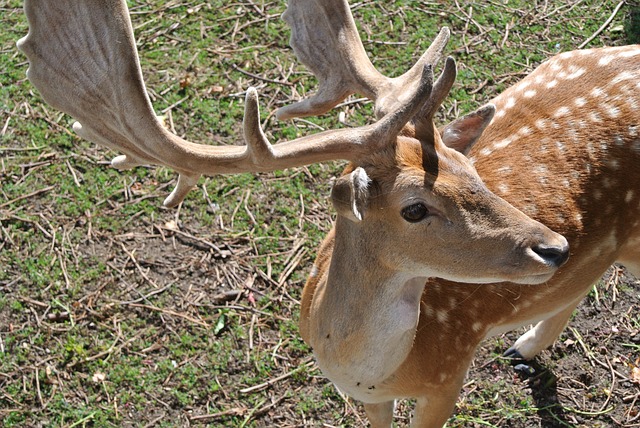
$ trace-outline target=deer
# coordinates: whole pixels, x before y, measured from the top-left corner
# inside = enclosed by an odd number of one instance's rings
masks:
[[[345,248],[341,233],[362,226],[368,216],[376,223],[382,215],[388,220],[388,199],[395,196],[386,184],[387,176],[371,178],[368,199],[355,205],[364,207],[360,223],[339,208],[336,225],[323,242],[302,295],[299,333],[311,347],[324,374],[344,392],[363,403],[372,427],[391,427],[395,399],[416,398],[412,427],[442,427],[451,414],[477,347],[485,339],[529,324],[536,324],[504,352],[507,358],[530,360],[558,338],[578,304],[613,263],[623,264],[633,275],[640,277],[640,174],[636,167],[640,162],[640,45],[569,51],[547,60],[524,79],[472,113],[438,130],[446,145],[466,155],[488,188],[524,213],[564,236],[570,244],[571,256],[552,278],[540,284],[477,281],[476,285],[442,276],[408,280],[416,287],[414,296],[397,295],[398,284],[384,281],[386,269],[394,269],[403,261],[395,259],[391,267],[383,257],[367,266],[376,279],[354,267],[355,277],[347,283],[336,280],[340,258],[357,248]],[[286,109],[300,115],[317,114],[342,100],[332,81],[350,82],[344,93],[358,92],[375,98],[377,85],[362,87],[361,81],[376,81],[376,72],[364,57],[350,10],[343,1],[315,3],[312,26],[307,11],[292,1],[284,17],[292,28],[292,45],[301,61],[320,77],[318,94]],[[425,200],[420,208],[411,208],[410,220],[431,226],[441,219],[442,212],[432,200]],[[459,124],[483,116],[490,105],[496,109],[483,132],[472,139],[461,138]],[[405,302],[411,298],[412,326],[408,333],[397,327],[409,314],[397,310],[399,300]],[[426,134],[419,119],[404,129],[404,134],[421,140]],[[334,52],[329,65],[309,47],[319,48],[320,42]],[[417,251],[433,251],[417,237],[403,244]],[[449,265],[456,266],[476,260],[447,253]],[[388,243],[397,232],[379,224],[380,239]],[[447,183],[439,175],[431,185],[434,192]],[[359,166],[374,173],[376,166]],[[451,243],[443,239],[441,252]],[[498,237],[492,245],[501,245]]]
[[[605,48],[564,53],[550,60],[490,103],[440,128],[433,119],[456,79],[456,62],[448,56],[437,79],[433,75],[451,33],[444,27],[427,50],[405,74],[392,78],[379,73],[368,58],[346,0],[291,0],[283,17],[292,30],[290,43],[298,59],[318,77],[319,87],[314,96],[277,110],[278,119],[324,114],[354,92],[374,101],[375,120],[370,125],[326,131],[275,144],[269,142],[260,124],[257,91],[247,89],[243,122],[244,146],[214,146],[189,142],[169,132],[157,118],[147,94],[125,0],[24,1],[30,31],[17,45],[29,60],[28,77],[47,103],[73,117],[78,136],[123,153],[112,160],[113,167],[125,169],[148,164],[167,166],[179,173],[176,187],[163,204],[176,207],[203,175],[269,171],[340,159],[351,162],[331,189],[330,200],[336,211],[335,225],[320,246],[301,299],[300,335],[311,346],[320,369],[341,391],[362,402],[372,427],[388,427],[392,424],[395,399],[416,398],[413,427],[441,427],[450,416],[477,345],[485,338],[526,324],[539,323],[505,352],[509,356],[529,359],[556,340],[576,305],[612,262],[623,263],[633,274],[640,274],[640,178],[634,166],[640,158],[639,124],[640,46]]]

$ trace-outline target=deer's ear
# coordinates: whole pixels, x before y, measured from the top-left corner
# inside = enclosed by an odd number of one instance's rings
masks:
[[[371,181],[363,168],[357,167],[354,171],[339,178],[333,187],[331,193],[331,199],[332,203],[339,215],[347,218],[352,221],[357,222],[361,221],[364,216],[368,202],[369,192],[369,186]]]
[[[488,104],[461,118],[457,119],[443,128],[441,132],[442,139],[445,145],[458,151],[466,155],[481,135],[484,130],[491,121],[495,113],[495,105]]]

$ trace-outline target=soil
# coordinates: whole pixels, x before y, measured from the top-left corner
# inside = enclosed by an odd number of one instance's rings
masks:
[[[186,215],[162,209],[153,222],[140,216],[118,234],[92,232],[90,219],[70,220],[66,226],[68,234],[85,235],[74,250],[78,257],[106,265],[106,271],[76,294],[72,314],[76,326],[71,326],[63,312],[46,304],[47,291],[21,289],[13,284],[0,284],[0,292],[22,302],[27,309],[18,316],[7,308],[0,310],[0,324],[17,330],[31,328],[43,342],[33,346],[25,364],[2,374],[7,379],[25,379],[31,367],[52,367],[52,384],[38,386],[45,397],[56,395],[52,385],[57,385],[71,404],[95,406],[92,396],[101,392],[88,381],[96,374],[96,366],[76,360],[74,356],[50,353],[69,331],[104,348],[99,336],[116,337],[115,346],[106,351],[104,369],[107,377],[117,361],[139,356],[151,371],[168,359],[179,367],[191,366],[199,379],[191,391],[185,390],[184,377],[170,375],[156,387],[144,392],[149,401],[143,407],[120,397],[119,419],[120,426],[154,426],[156,420],[171,421],[168,426],[283,426],[367,426],[362,406],[339,393],[316,368],[309,349],[301,343],[295,325],[305,272],[310,270],[313,252],[293,243],[291,238],[280,238],[281,257],[290,260],[303,253],[294,269],[301,273],[282,281],[267,273],[269,262],[256,255],[257,240],[250,236],[219,236],[220,231],[194,222]],[[532,362],[512,362],[500,356],[525,329],[488,340],[479,348],[449,427],[640,427],[640,358],[639,281],[614,266],[581,305],[560,339]],[[45,426],[56,417],[53,409],[42,408],[37,401],[32,404],[38,421],[24,426]],[[397,426],[409,426],[412,403],[403,401],[397,405]],[[181,362],[172,343],[192,339],[193,343]],[[195,395],[186,405],[176,397],[177,391]],[[113,406],[113,397],[108,394],[102,400],[104,408]],[[217,325],[221,308],[227,313],[224,326]],[[214,394],[205,384],[213,381],[218,385]],[[328,213],[308,220],[323,223]],[[261,368],[265,354],[271,365],[268,369]],[[134,388],[135,384],[122,383],[117,389]],[[118,389],[110,393],[119,396],[124,392]],[[83,379],[80,390],[74,382]],[[216,347],[224,342],[227,350]],[[13,349],[24,344],[13,343]]]

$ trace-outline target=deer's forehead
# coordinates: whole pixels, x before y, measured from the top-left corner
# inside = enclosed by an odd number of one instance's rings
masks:
[[[454,171],[440,170],[437,175],[426,171],[419,167],[407,167],[402,169],[389,180],[374,180],[376,187],[377,199],[387,201],[383,203],[392,205],[403,204],[409,200],[425,198],[441,197],[458,200],[468,193],[474,193],[485,187],[477,175],[471,174],[466,171]]]
[[[410,191],[436,191],[436,193],[448,193],[451,188],[475,186],[481,181],[470,161],[461,154],[451,149],[446,148],[441,142],[431,147],[422,146],[417,140],[409,139],[400,139],[392,155],[393,159],[386,157],[386,162],[382,162],[379,158],[376,163],[365,169],[382,194]]]

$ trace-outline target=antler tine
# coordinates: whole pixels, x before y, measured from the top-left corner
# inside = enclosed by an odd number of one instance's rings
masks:
[[[393,137],[420,109],[431,86],[431,67],[424,67],[422,83],[408,93],[408,100],[375,124],[359,128],[328,131],[271,146],[261,129],[257,93],[251,87],[246,94],[244,124],[245,146],[214,146],[195,144],[180,138],[165,129],[155,115],[145,88],[130,20],[125,0],[63,0],[49,1],[25,0],[25,9],[30,27],[28,35],[18,42],[18,46],[28,57],[30,64],[27,74],[31,82],[38,88],[46,102],[75,118],[74,130],[82,137],[125,154],[112,159],[112,166],[123,169],[145,164],[164,165],[177,171],[179,175],[176,187],[165,201],[165,205],[174,206],[180,203],[202,175],[268,171],[339,159],[357,162]],[[395,134],[389,135],[390,128]]]
[[[380,137],[394,140],[408,122],[424,109],[425,99],[428,104],[431,99],[431,95],[436,89],[433,82],[433,65],[428,63],[423,66],[422,72],[417,81],[412,82],[414,87],[406,90],[403,95],[408,99],[378,121],[378,128],[382,133]]]
[[[448,28],[443,28],[429,48],[409,71],[396,78],[390,78],[379,73],[370,61],[365,51],[348,4],[346,0],[290,0],[283,17],[292,29],[290,43],[298,59],[312,71],[319,81],[319,89],[315,95],[294,104],[280,108],[277,112],[277,118],[282,119],[322,114],[334,107],[352,93],[360,93],[375,101],[376,116],[381,117],[406,102],[408,90],[419,81],[422,70],[427,63],[434,66],[439,60],[450,35]]]
[[[382,92],[376,102],[375,110],[378,117],[382,116],[393,109],[399,104],[403,103],[409,88],[416,85],[420,78],[421,71],[425,66],[430,65],[433,70],[439,62],[450,36],[450,31],[447,27],[443,27],[429,47],[411,69],[402,75],[396,78],[390,79],[390,83],[384,92]],[[442,79],[442,74],[434,86],[434,91],[430,97],[441,93],[438,82]],[[448,88],[443,98],[447,98]],[[455,79],[455,64],[453,78]],[[442,99],[437,105],[441,105]],[[429,105],[432,101],[427,102]]]
[[[433,89],[429,98],[424,104],[418,114],[414,117],[415,133],[416,138],[422,141],[429,141],[433,135],[434,126],[433,123],[433,117],[444,100],[448,95],[455,81],[457,73],[455,60],[451,57],[447,57],[442,73],[434,84]]]
[[[332,108],[349,95],[357,91],[374,100],[377,95],[377,88],[385,83],[386,78],[373,67],[364,49],[348,4],[346,0],[290,0],[282,17],[291,28],[290,44],[300,62],[307,66],[319,80],[319,89],[313,97],[279,109],[276,114],[278,119],[285,119],[322,114]]]

